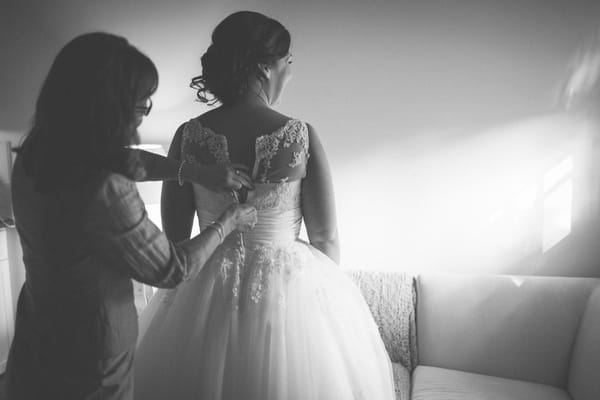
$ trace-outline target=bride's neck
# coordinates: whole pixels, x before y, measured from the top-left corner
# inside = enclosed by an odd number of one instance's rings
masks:
[[[238,98],[234,105],[249,105],[259,107],[271,108],[267,101],[264,97],[264,94],[262,97],[254,93],[246,93]]]
[[[251,82],[248,88],[244,94],[237,99],[236,104],[240,104],[257,106],[270,108],[270,104],[269,99],[267,93],[263,89],[262,85],[257,81]]]

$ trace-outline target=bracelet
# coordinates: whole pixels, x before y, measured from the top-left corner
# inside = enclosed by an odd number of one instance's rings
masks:
[[[183,167],[186,161],[185,159],[183,160],[182,160],[179,166],[177,174],[177,179],[180,186],[183,186],[184,184],[183,178],[182,175]]]
[[[218,221],[214,221],[209,225],[208,224],[207,228],[211,228],[215,230],[219,236],[219,242],[220,244],[223,243],[224,239],[224,228],[222,223]]]

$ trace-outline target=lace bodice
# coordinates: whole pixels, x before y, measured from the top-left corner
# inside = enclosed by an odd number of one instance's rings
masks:
[[[257,223],[253,229],[244,233],[232,233],[214,254],[212,260],[217,263],[221,282],[230,297],[232,306],[237,308],[241,297],[246,296],[253,302],[259,302],[272,283],[273,273],[282,269],[302,266],[309,250],[304,246],[295,246],[302,220],[301,203],[301,182],[305,175],[309,156],[308,149],[308,131],[305,122],[293,119],[275,131],[257,137],[255,141],[255,161],[251,172],[256,190],[249,191],[246,202],[257,208]],[[181,151],[186,160],[208,164],[225,164],[231,162],[226,137],[202,126],[197,119],[192,119],[184,126]],[[199,185],[194,185],[194,197],[200,228],[203,229],[220,215],[235,200],[230,193],[215,193]]]
[[[247,203],[255,206],[258,212],[258,220],[255,229],[246,235],[248,239],[264,242],[276,240],[291,239],[297,237],[301,220],[300,199],[301,180],[305,176],[308,158],[308,133],[306,124],[300,120],[292,119],[273,132],[258,136],[255,141],[255,159],[252,171],[252,177],[255,183],[256,189],[248,193]],[[196,119],[192,119],[184,127],[181,150],[182,156],[189,161],[210,164],[226,164],[231,162],[226,137],[204,126]],[[214,193],[199,185],[194,185],[194,196],[201,229],[215,219],[235,200],[229,193]]]
[[[272,132],[258,136],[255,140],[255,161],[252,170],[252,178],[259,183],[274,183],[290,181],[303,178],[306,172],[306,164],[309,158],[308,147],[308,131],[305,123],[296,119],[290,119],[284,125]],[[186,159],[207,164],[225,164],[231,162],[229,153],[228,144],[226,136],[215,132],[209,128],[202,125],[198,119],[191,119],[184,127],[181,149],[182,154]]]

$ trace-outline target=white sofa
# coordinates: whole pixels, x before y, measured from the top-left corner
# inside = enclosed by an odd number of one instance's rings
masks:
[[[440,274],[420,275],[414,278],[412,286],[406,285],[407,276],[403,274],[361,272],[353,274],[372,310],[392,359],[397,377],[397,398],[403,400],[546,400],[600,400],[600,279],[556,277]],[[404,304],[412,298],[416,304],[412,310]],[[394,348],[411,354],[394,355]],[[399,311],[406,316],[385,315]],[[394,280],[405,284],[393,284]]]

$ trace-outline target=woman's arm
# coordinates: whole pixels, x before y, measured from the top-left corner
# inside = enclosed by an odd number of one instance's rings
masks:
[[[113,174],[104,179],[97,193],[93,198],[86,222],[87,231],[90,236],[90,248],[95,255],[113,268],[119,268],[134,279],[147,284],[160,287],[174,287],[183,280],[192,279],[200,272],[206,262],[225,237],[237,229],[244,231],[253,227],[256,222],[256,211],[252,206],[235,204],[230,206],[218,219],[218,223],[193,238],[174,243],[150,220],[134,183],[120,174]]]
[[[175,242],[179,242],[190,238],[194,216],[195,208],[193,189],[191,184],[187,182],[180,186],[178,181],[167,180],[163,182],[161,197],[161,213],[163,229],[169,239]],[[168,153],[168,160],[178,166],[181,161],[181,143],[183,132],[183,124],[176,132],[171,143]]]
[[[145,176],[139,181],[174,181],[178,182],[180,178],[184,182],[188,182],[200,184],[212,190],[228,190],[233,189],[238,190],[242,186],[252,189],[253,187],[250,177],[247,174],[245,166],[240,164],[234,164],[226,166],[216,165],[204,165],[197,163],[187,161],[182,163],[181,159],[171,157],[171,151],[168,157],[138,149],[128,149],[126,151],[135,152],[144,166],[145,172]],[[176,132],[179,136],[178,143],[181,144],[182,127]]]
[[[312,245],[328,256],[335,262],[339,264],[340,254],[336,215],[335,202],[331,175],[325,151],[313,127],[307,123],[309,139],[309,151],[310,157],[307,167],[307,174],[302,183],[302,210],[309,240]]]
[[[145,177],[139,181],[177,180],[180,165],[180,161],[175,159],[165,157],[161,155],[138,149],[128,149],[126,150],[136,154],[139,158],[145,170]],[[184,171],[185,165],[182,171],[182,176]]]

